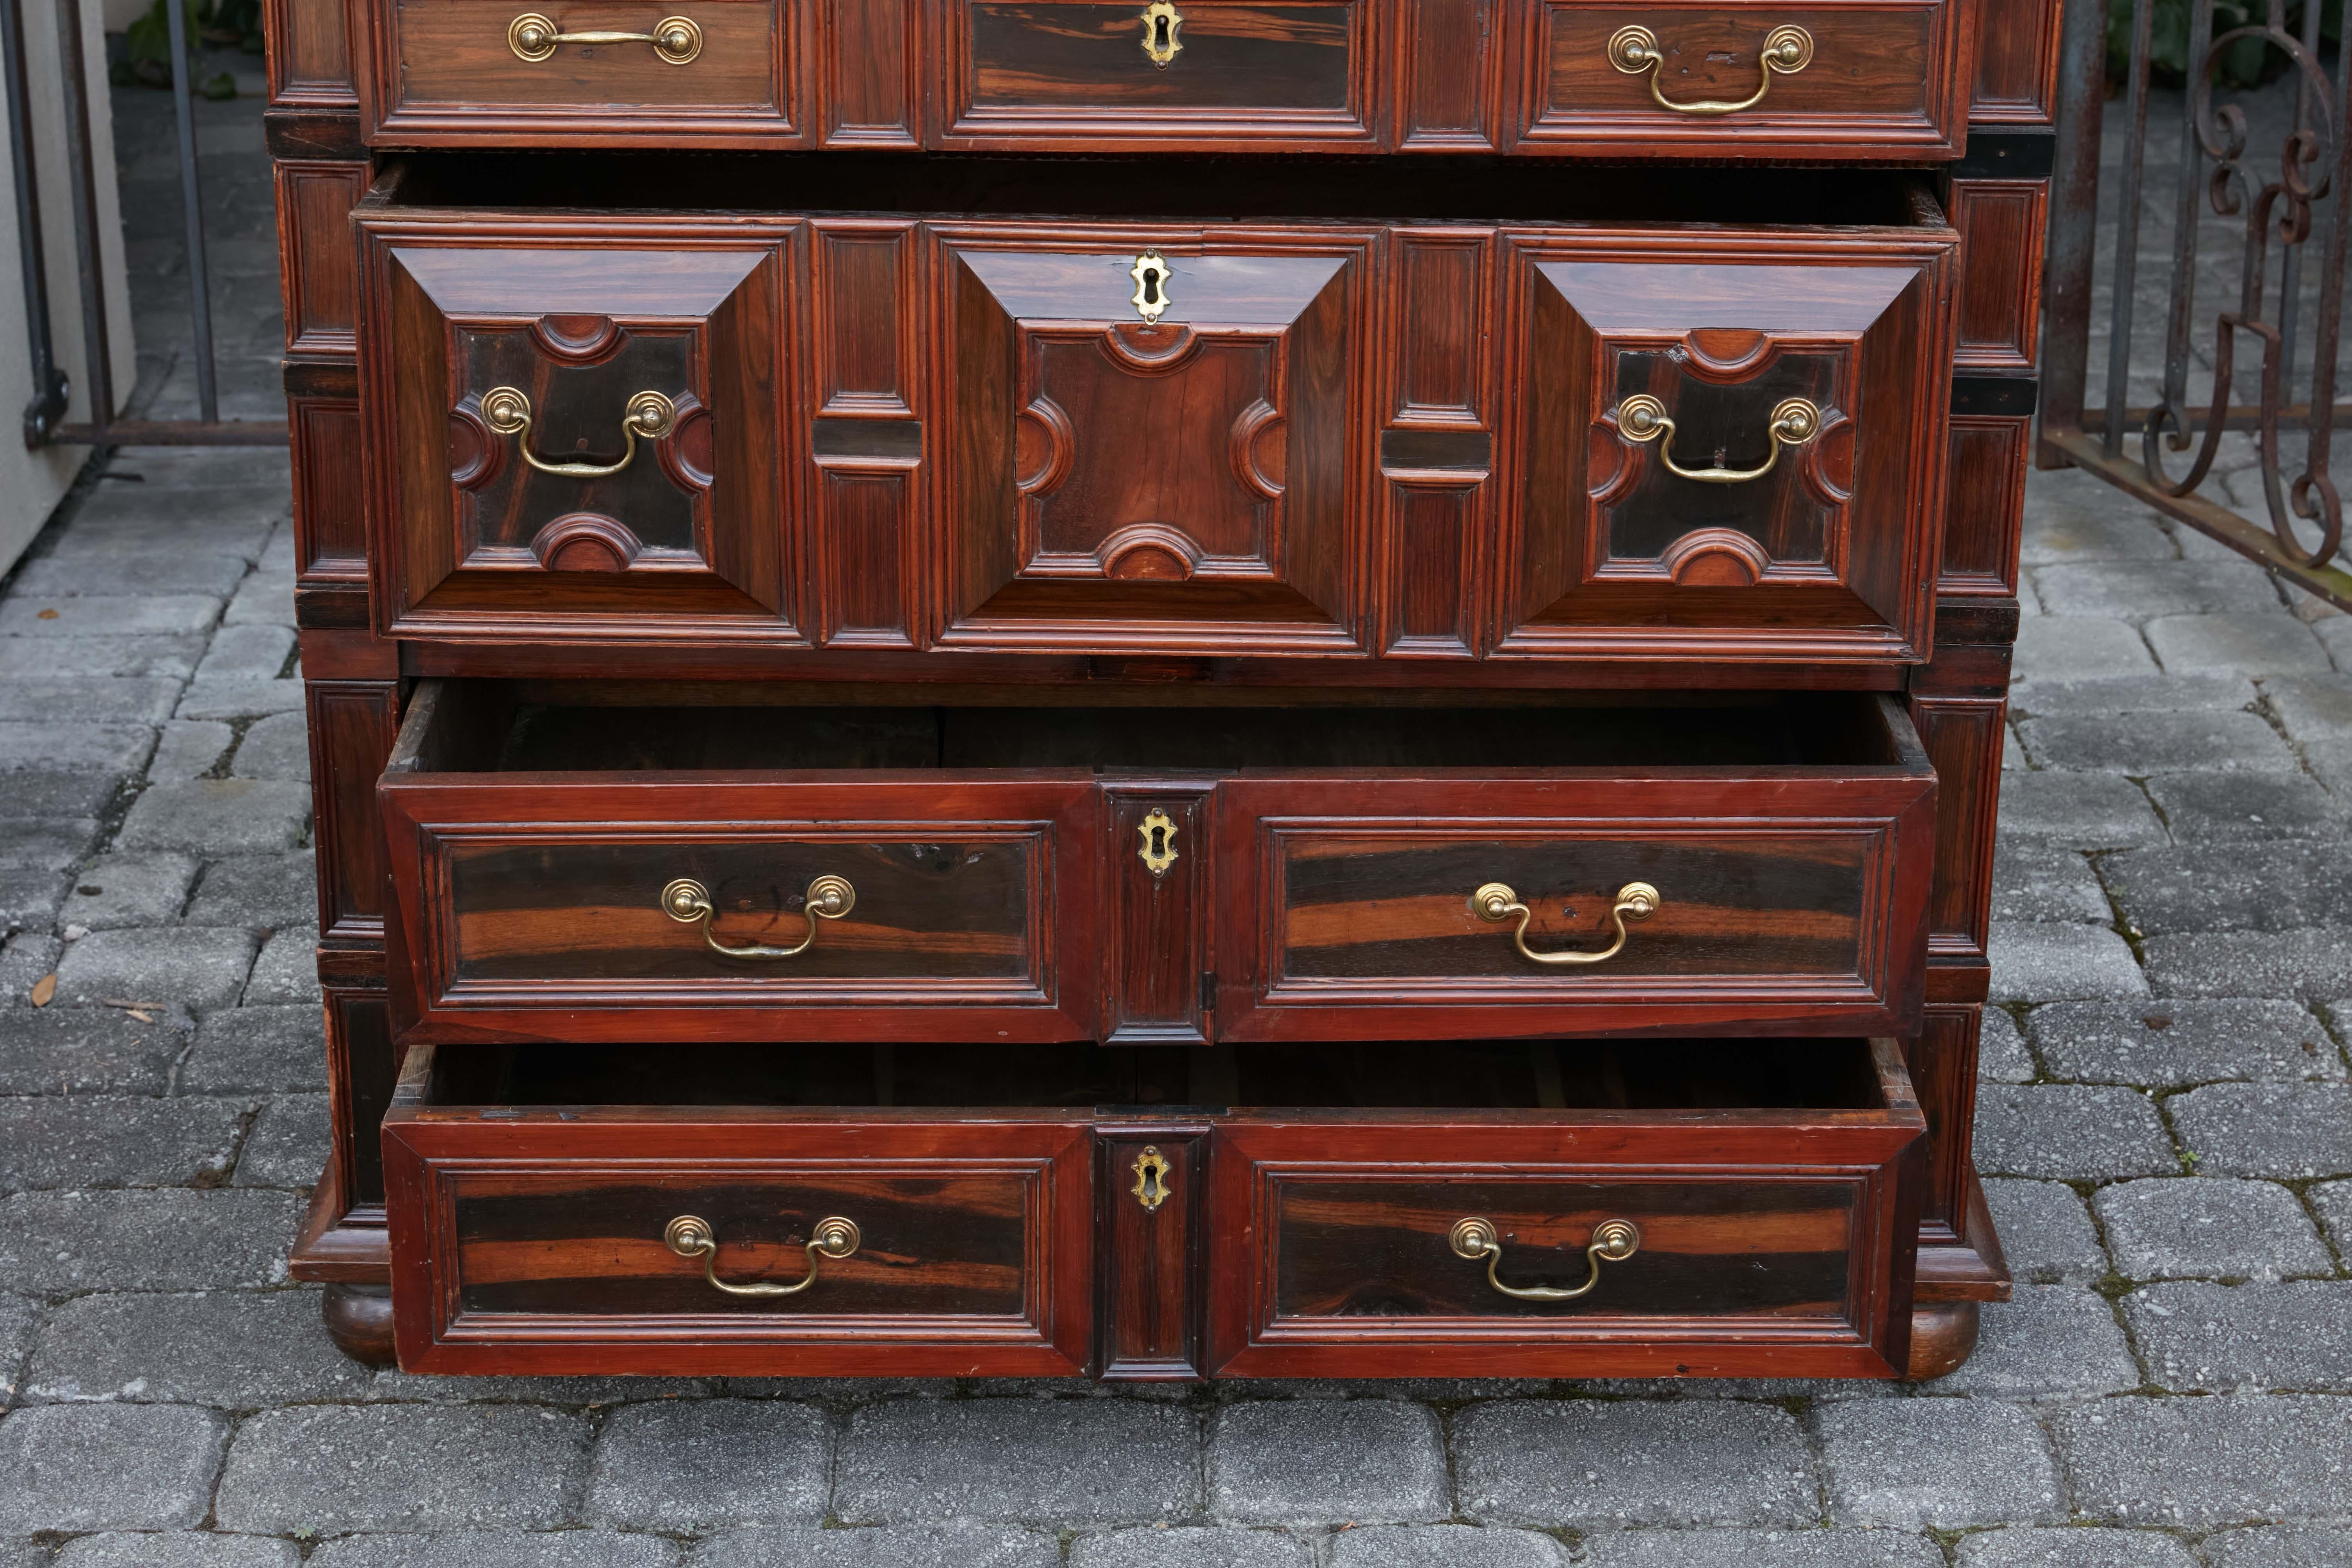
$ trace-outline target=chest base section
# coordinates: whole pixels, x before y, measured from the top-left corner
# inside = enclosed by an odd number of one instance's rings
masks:
[[[1216,1376],[1900,1376],[1950,1360],[1966,1311],[1915,1304],[1927,1133],[1899,1044],[1886,1037],[1127,1047],[987,1045],[413,1046],[383,1130],[394,1345],[410,1372],[517,1374],[1024,1376],[1181,1382]]]

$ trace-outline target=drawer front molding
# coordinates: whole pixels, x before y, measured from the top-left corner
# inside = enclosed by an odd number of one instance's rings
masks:
[[[1783,232],[1586,226],[1433,229],[1322,223],[1143,226],[572,215],[494,220],[476,210],[366,206],[362,376],[374,614],[379,635],[425,641],[731,647],[832,657],[1148,655],[1648,664],[1655,659],[1885,666],[1927,658],[1942,536],[1957,235],[1921,196],[1911,225]]]
[[[1639,8],[1580,0],[681,0],[674,6],[522,0],[499,11],[452,0],[345,0],[364,133],[381,146],[902,147],[1034,153],[1490,153],[1682,159],[1934,159],[1959,149],[1976,60],[1978,0],[1871,0],[1774,6],[1713,0],[1658,0]]]
[[[434,1051],[416,1047],[383,1131],[395,1324],[402,1365],[416,1372],[520,1373],[596,1365],[607,1373],[1069,1376],[1086,1369],[1092,1336],[1092,1147],[1086,1125],[1030,1121],[958,1126],[878,1112],[862,1116],[647,1108],[592,1113],[426,1107],[419,1093]],[[705,1220],[717,1239],[712,1258],[680,1253],[667,1239],[680,1215]],[[737,1295],[710,1287],[709,1271],[728,1279],[810,1283],[791,1295]],[[853,1249],[827,1224],[844,1216],[857,1227]]]
[[[1702,1125],[1638,1110],[1492,1120],[1404,1111],[1346,1118],[1244,1114],[1215,1127],[1212,1215],[1234,1249],[1209,1277],[1210,1366],[1215,1375],[1350,1375],[1376,1367],[1438,1375],[1707,1375],[1770,1367],[1778,1376],[1895,1376],[1906,1363],[1924,1128],[1895,1041],[1871,1042],[1882,1110],[1723,1112]]]

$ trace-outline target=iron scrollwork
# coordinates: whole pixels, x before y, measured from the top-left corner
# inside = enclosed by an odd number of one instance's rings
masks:
[[[2279,442],[2294,345],[2302,256],[2314,230],[2314,205],[2351,184],[2342,82],[2331,84],[2315,53],[2318,0],[2312,0],[2305,38],[2288,30],[2285,0],[2269,0],[2264,22],[2212,35],[2214,0],[2193,0],[2180,206],[2174,238],[2172,298],[2162,392],[2148,408],[2143,429],[2142,461],[2152,485],[2164,495],[2186,498],[2208,479],[2231,417],[2239,337],[2250,333],[2262,346],[2260,394],[2254,415],[2259,466],[2272,530],[2284,556],[2306,567],[2323,567],[2336,554],[2342,538],[2342,502],[2328,472],[2348,223],[2340,210],[2330,224],[2318,295],[2304,471],[2287,483]],[[2244,222],[2238,302],[2214,314],[2213,388],[2200,441],[2194,437],[2187,404],[2187,381],[2195,310],[2200,156],[2212,163],[2202,191],[2214,214]],[[2276,177],[2257,174],[2246,113],[2237,102],[2216,102],[2214,88],[2225,58],[2249,40],[2281,52],[2297,79],[2298,123],[2282,140]],[[2110,450],[2123,421],[2114,417],[2124,390],[2116,364],[2127,361],[2130,301],[2120,297],[2129,279],[2118,279],[2117,331],[2110,337]],[[2133,70],[2144,83],[2149,45],[2146,23],[2136,16]],[[2198,455],[2178,480],[2166,471],[2162,452],[2185,452],[2194,444]],[[2278,242],[2277,309],[2268,307],[2273,238]],[[2296,534],[2296,521],[2318,525],[2318,542],[2307,548]]]

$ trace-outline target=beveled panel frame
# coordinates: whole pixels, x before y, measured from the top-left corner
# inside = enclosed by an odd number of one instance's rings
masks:
[[[1957,235],[1927,207],[1916,226],[1857,228],[1817,236],[1755,230],[1507,229],[1503,232],[1504,310],[1502,384],[1520,389],[1504,408],[1501,489],[1493,590],[1493,658],[1855,663],[1924,662],[1930,649],[1947,464],[1945,433]],[[1657,464],[1659,440],[1641,444],[1613,434],[1613,381],[1602,353],[1616,342],[1675,342],[1709,332],[1836,347],[1854,359],[1853,404],[1806,446],[1819,449],[1851,431],[1853,483],[1843,508],[1843,549],[1827,571],[1738,586],[1612,580],[1601,574],[1587,474],[1597,445],[1635,464]],[[1692,373],[1737,381],[1739,370],[1717,373],[1692,360]],[[1760,438],[1768,410],[1754,416]]]
[[[1361,654],[1367,616],[1367,423],[1380,231],[1345,226],[1123,226],[928,224],[933,349],[925,426],[950,433],[932,475],[938,531],[930,647],[959,651]],[[1062,347],[1061,366],[1087,365],[1109,391],[1143,397],[1151,384],[1192,374],[1213,356],[1260,355],[1260,391],[1229,420],[1118,437],[1183,440],[1214,458],[1171,466],[1173,480],[1257,510],[1259,538],[1252,551],[1222,554],[1201,548],[1181,515],[1106,522],[1091,552],[1045,548],[1038,521],[1083,457],[1099,468],[1105,458],[1102,422],[1062,407],[1046,358]],[[1161,253],[1171,269],[1168,305],[1155,322],[1139,319],[1130,269],[1143,252]]]
[[[531,641],[806,644],[798,624],[802,551],[794,494],[807,438],[785,322],[801,318],[803,225],[794,220],[567,216],[490,218],[478,212],[373,208],[363,212],[361,366],[373,616],[380,635],[418,638],[529,637]],[[695,546],[631,558],[628,539],[558,503],[567,481],[555,480],[541,531],[613,537],[600,571],[556,570],[554,548],[469,552],[460,517],[462,494],[537,431],[501,437],[473,409],[489,387],[469,385],[457,350],[467,331],[527,334],[549,374],[598,366],[631,329],[683,340],[695,385],[673,389],[682,415],[668,437],[637,443],[632,462],[658,467],[689,498]],[[615,446],[626,389],[613,390],[609,442]],[[459,430],[470,437],[470,456],[453,448]]]

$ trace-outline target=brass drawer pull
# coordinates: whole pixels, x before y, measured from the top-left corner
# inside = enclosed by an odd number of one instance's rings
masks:
[[[1676,428],[1659,399],[1643,394],[1624,399],[1614,412],[1620,434],[1638,444],[1659,438],[1661,461],[1671,473],[1686,479],[1711,484],[1732,484],[1759,479],[1772,471],[1783,447],[1801,445],[1811,439],[1821,429],[1822,418],[1818,406],[1804,398],[1786,398],[1772,408],[1769,431],[1772,446],[1765,464],[1753,469],[1738,470],[1717,468],[1686,469],[1675,462],[1670,448]]]
[[[579,479],[597,479],[620,473],[633,462],[639,437],[656,440],[667,437],[676,426],[677,415],[672,400],[656,391],[641,391],[628,400],[622,422],[625,445],[623,456],[612,464],[550,463],[531,453],[528,440],[533,416],[528,396],[519,389],[505,386],[494,388],[482,397],[480,406],[483,421],[495,434],[517,436],[517,447],[528,466],[552,476]]]
[[[1466,1217],[1455,1223],[1449,1236],[1450,1247],[1457,1256],[1475,1261],[1483,1256],[1487,1261],[1486,1279],[1495,1290],[1514,1299],[1551,1301],[1573,1300],[1590,1293],[1600,1282],[1601,1261],[1622,1261],[1634,1256],[1642,1240],[1638,1227],[1631,1221],[1612,1218],[1597,1225],[1587,1250],[1591,1274],[1584,1284],[1573,1289],[1508,1286],[1500,1281],[1496,1274],[1503,1251],[1493,1222],[1482,1217]]]
[[[1170,0],[1152,0],[1141,13],[1142,33],[1141,47],[1157,68],[1165,69],[1183,47],[1178,36],[1184,19]]]
[[[1509,886],[1497,882],[1482,885],[1471,897],[1471,907],[1480,919],[1496,923],[1515,916],[1518,917],[1512,941],[1521,954],[1535,963],[1552,965],[1579,965],[1598,963],[1616,956],[1628,942],[1627,920],[1643,921],[1654,912],[1663,900],[1657,889],[1648,883],[1628,882],[1618,890],[1611,912],[1616,927],[1616,939],[1608,948],[1596,952],[1537,952],[1528,946],[1525,937],[1533,914]]]
[[[863,1238],[856,1222],[843,1216],[829,1216],[818,1222],[806,1247],[809,1264],[808,1272],[796,1283],[786,1285],[769,1283],[730,1284],[716,1277],[718,1245],[710,1223],[696,1215],[678,1215],[665,1227],[664,1241],[671,1251],[685,1258],[701,1257],[708,1283],[722,1291],[737,1297],[769,1298],[790,1296],[806,1289],[816,1281],[819,1257],[843,1260],[857,1251]]]
[[[596,46],[632,43],[651,43],[658,58],[670,65],[684,66],[698,57],[703,46],[703,35],[697,23],[687,17],[672,16],[656,22],[654,32],[601,31],[562,32],[551,18],[534,12],[515,16],[509,29],[509,48],[520,58],[533,63],[550,58],[560,45],[572,44]]]
[[[1620,28],[1607,42],[1606,52],[1611,63],[1621,72],[1638,75],[1647,71],[1652,97],[1662,107],[1673,112],[1698,116],[1721,116],[1749,109],[1765,100],[1775,74],[1792,74],[1803,70],[1813,57],[1814,42],[1804,28],[1790,24],[1776,28],[1768,36],[1759,55],[1759,86],[1750,97],[1738,101],[1675,102],[1664,97],[1658,79],[1665,59],[1654,33],[1643,26],[1633,25]]]
[[[708,947],[730,958],[762,960],[790,958],[806,951],[814,942],[821,920],[836,920],[849,913],[856,904],[856,889],[845,879],[827,873],[814,879],[806,890],[805,900],[808,932],[799,943],[787,948],[751,944],[738,947],[721,944],[711,929],[716,911],[707,889],[696,879],[684,878],[673,880],[661,890],[660,906],[670,918],[682,923],[699,923]]]

